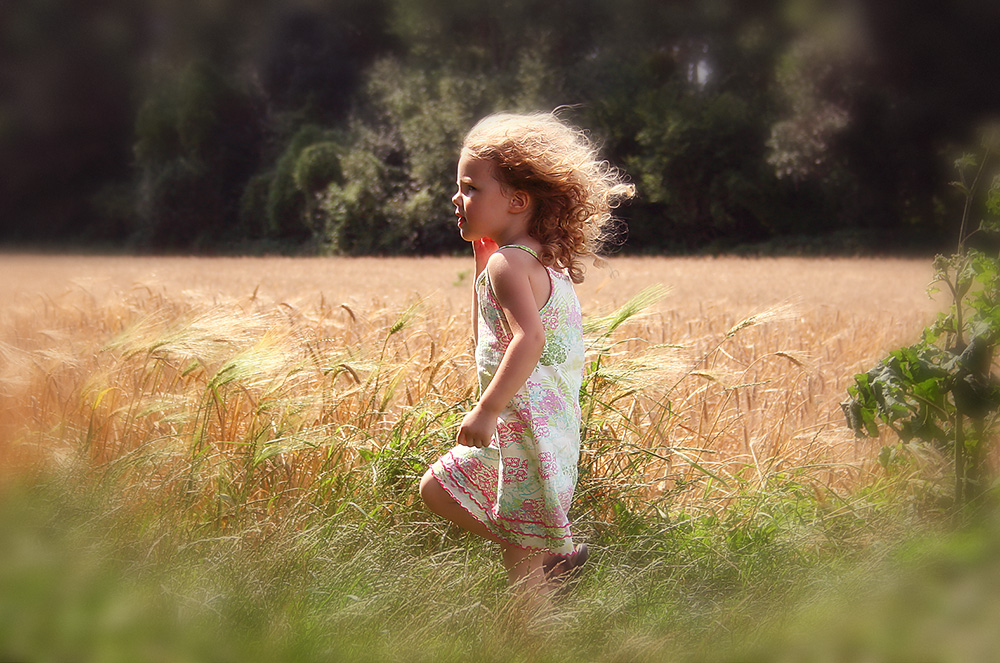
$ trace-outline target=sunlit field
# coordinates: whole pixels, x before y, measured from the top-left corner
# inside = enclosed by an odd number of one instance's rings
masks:
[[[20,615],[0,628],[0,655],[56,660],[137,660],[233,660],[261,654],[291,660],[466,660],[561,660],[570,654],[608,660],[686,660],[700,656],[737,657],[774,646],[836,647],[838,642],[812,642],[763,618],[751,621],[744,607],[766,612],[825,584],[830,556],[847,560],[915,526],[907,504],[933,503],[941,460],[930,449],[893,471],[877,462],[879,450],[896,440],[855,440],[839,408],[853,375],[917,336],[941,305],[926,295],[931,261],[894,259],[617,258],[607,268],[591,268],[580,292],[589,342],[580,484],[573,512],[579,534],[595,551],[588,573],[556,612],[525,631],[508,611],[496,550],[450,529],[424,512],[416,495],[416,482],[427,464],[450,446],[459,419],[476,394],[470,329],[471,259],[197,258],[7,256],[0,257],[0,446],[4,494],[0,615]]]
[[[462,259],[123,258],[7,256],[0,292],[7,436],[23,453],[58,458],[89,427],[92,451],[104,462],[156,435],[174,441],[186,430],[180,421],[207,410],[197,429],[207,445],[236,439],[277,416],[260,399],[296,403],[295,431],[379,446],[378,429],[397,425],[409,408],[442,407],[468,399],[474,382],[469,323],[471,261]],[[846,488],[862,478],[876,447],[855,441],[844,425],[839,406],[852,375],[918,334],[938,306],[925,294],[931,267],[924,260],[692,259],[618,258],[604,268],[593,267],[578,293],[592,326],[592,359],[601,355],[601,369],[589,385],[604,396],[594,406],[616,440],[645,449],[683,450],[683,455],[647,471],[670,477],[692,467],[685,459],[726,472],[745,472],[749,464],[759,477],[780,467],[825,466],[817,475],[823,485]],[[640,302],[618,329],[606,334],[610,316],[638,295]],[[225,386],[227,399],[201,402],[211,387]],[[604,466],[619,454],[620,448],[594,461]],[[275,444],[261,432],[260,444]]]

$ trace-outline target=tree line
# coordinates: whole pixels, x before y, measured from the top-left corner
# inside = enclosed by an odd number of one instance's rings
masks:
[[[1000,107],[1000,54],[989,39],[1000,22],[1000,4],[987,0],[822,2],[818,0],[300,0],[184,0],[28,0],[0,4],[0,240],[10,244],[91,245],[155,251],[275,251],[362,254],[444,253],[461,250],[449,201],[460,139],[477,118],[498,110],[562,110],[567,119],[591,132],[609,161],[625,170],[638,187],[639,198],[621,211],[628,227],[626,251],[671,252],[789,244],[855,251],[945,236],[954,214],[947,187],[948,153]]]

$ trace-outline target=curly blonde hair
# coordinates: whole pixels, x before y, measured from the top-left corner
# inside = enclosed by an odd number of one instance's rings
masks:
[[[583,132],[566,124],[554,112],[526,114],[499,113],[482,119],[467,134],[462,147],[473,157],[492,161],[501,185],[528,193],[535,205],[528,233],[542,244],[541,260],[544,264],[565,270],[575,284],[583,281],[582,259],[596,255],[616,234],[612,211],[621,201],[634,195],[634,187],[627,182],[623,173],[598,157],[596,148]]]

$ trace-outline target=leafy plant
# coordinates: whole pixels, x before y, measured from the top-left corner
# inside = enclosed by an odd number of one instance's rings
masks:
[[[942,283],[951,298],[950,309],[924,330],[920,342],[895,350],[868,372],[855,375],[855,384],[848,388],[851,398],[842,405],[850,426],[859,435],[878,436],[880,421],[894,431],[905,445],[915,439],[949,448],[953,455],[956,503],[965,504],[983,491],[984,447],[1000,411],[1000,385],[990,371],[1000,334],[1000,255],[997,251],[973,246],[973,237],[1000,234],[1000,173],[995,176],[984,196],[981,189],[986,173],[995,166],[998,133],[985,137],[981,156],[967,154],[955,162],[960,179],[952,184],[965,196],[956,253],[935,258],[931,293]],[[972,231],[973,212],[984,206],[986,215]],[[886,465],[892,451],[885,448],[879,460]]]

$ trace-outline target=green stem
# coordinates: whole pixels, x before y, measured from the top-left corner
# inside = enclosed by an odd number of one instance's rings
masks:
[[[955,416],[955,446],[954,453],[955,475],[955,498],[957,506],[964,506],[967,498],[966,471],[966,461],[965,438],[963,427],[963,416],[961,410],[957,410]]]
[[[987,162],[990,158],[990,151],[987,151],[980,163],[976,174],[971,185],[965,193],[965,202],[962,215],[957,253],[964,256],[965,250],[965,242],[972,233],[966,234],[966,229],[973,202],[975,192]]]

